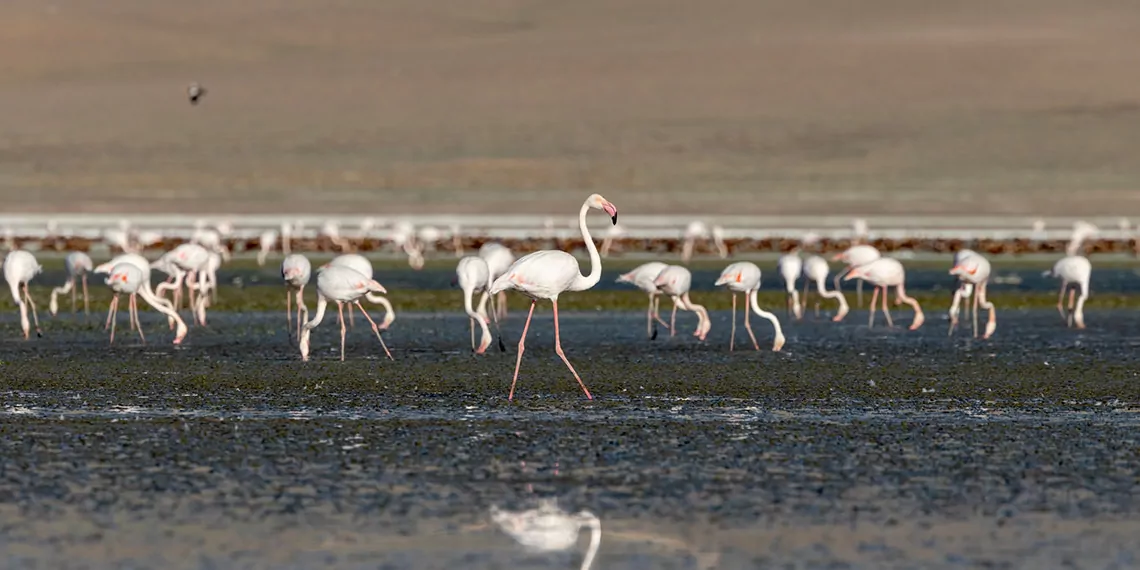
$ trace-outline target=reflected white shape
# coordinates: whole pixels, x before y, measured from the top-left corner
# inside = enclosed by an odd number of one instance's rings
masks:
[[[500,510],[497,506],[492,506],[490,510],[491,519],[501,530],[527,549],[539,552],[552,552],[568,550],[576,545],[581,527],[588,527],[591,531],[591,540],[580,570],[588,570],[592,564],[600,544],[601,536],[601,526],[599,518],[587,511],[570,514],[560,509],[555,499],[543,499],[537,508],[518,512]]]

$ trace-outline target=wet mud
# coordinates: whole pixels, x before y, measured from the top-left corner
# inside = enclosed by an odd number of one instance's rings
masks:
[[[588,545],[587,533],[566,553],[530,553],[489,523],[489,508],[522,509],[552,497],[567,511],[589,510],[601,519],[603,532],[595,568],[876,568],[1067,567],[1128,568],[1136,563],[1139,386],[1136,369],[1140,324],[1125,313],[1089,311],[1086,330],[1067,329],[1055,310],[1003,311],[995,339],[974,340],[967,327],[948,337],[946,320],[934,312],[920,331],[866,327],[864,310],[838,325],[813,317],[786,323],[787,346],[773,354],[769,324],[752,319],[762,350],[754,351],[740,325],[736,350],[728,352],[729,312],[713,311],[713,331],[703,344],[691,336],[697,320],[687,312],[678,316],[678,335],[647,339],[643,312],[563,312],[563,348],[597,399],[588,402],[554,351],[550,314],[535,315],[514,402],[506,401],[524,313],[515,309],[504,325],[506,352],[471,355],[468,322],[454,313],[403,313],[384,336],[396,359],[388,361],[361,317],[348,332],[346,362],[339,361],[339,332],[332,317],[313,333],[313,362],[301,363],[279,312],[217,313],[177,348],[156,314],[142,314],[149,341],[144,346],[122,325],[115,346],[108,347],[101,317],[58,316],[45,338],[23,341],[12,314],[0,318],[0,369],[6,388],[0,413],[0,506],[5,567],[164,568],[577,568]],[[895,311],[899,324],[909,324],[909,312]]]

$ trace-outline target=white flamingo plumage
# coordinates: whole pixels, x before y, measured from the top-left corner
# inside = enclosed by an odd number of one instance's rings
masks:
[[[58,311],[57,295],[71,293],[72,307],[72,312],[76,312],[77,300],[77,290],[76,281],[81,281],[82,285],[84,313],[86,317],[89,313],[89,299],[87,281],[87,275],[95,268],[91,259],[86,253],[76,251],[68,254],[64,260],[65,269],[68,275],[67,281],[60,287],[53,288],[49,303],[49,311],[54,316]]]
[[[802,318],[802,308],[799,294],[797,290],[797,281],[801,276],[803,268],[803,261],[798,252],[798,249],[783,255],[777,260],[777,268],[784,282],[786,297],[786,315],[793,316],[798,320]]]
[[[822,298],[837,299],[839,303],[839,309],[833,318],[833,322],[840,322],[849,311],[849,307],[844,296],[840,290],[827,291],[825,287],[826,278],[829,272],[829,265],[826,259],[821,256],[814,255],[807,258],[804,263],[803,273],[806,281],[816,284],[817,293]],[[819,301],[815,305],[815,310],[817,317],[819,312]],[[806,307],[807,301],[806,288],[803,302]]]
[[[670,322],[671,335],[676,331],[675,322],[676,312],[679,306],[698,315],[698,325],[693,335],[703,341],[706,337],[711,328],[711,322],[706,309],[701,305],[692,302],[689,294],[691,287],[692,277],[691,273],[687,268],[677,265],[668,265],[655,279],[654,284],[660,289],[662,293],[669,296],[673,302],[673,309]]]
[[[145,343],[145,336],[138,318],[137,299],[137,294],[141,288],[143,279],[141,270],[135,265],[131,263],[120,263],[112,268],[110,274],[104,282],[113,290],[114,294],[110,304],[106,326],[110,328],[109,344],[113,344],[115,332],[117,311],[121,293],[128,294],[128,307],[129,319],[132,329],[137,328],[141,343]]]
[[[843,262],[846,266],[844,270],[837,273],[834,279],[834,290],[841,290],[840,284],[841,280],[845,281],[844,276],[855,267],[868,264],[882,257],[881,253],[874,246],[863,244],[858,244],[850,247],[846,250],[834,256],[832,260]],[[857,283],[857,306],[861,308],[863,295],[863,279],[859,279]]]
[[[293,334],[291,298],[295,295],[297,308],[297,316],[296,333],[299,340],[303,322],[308,320],[308,309],[304,302],[303,293],[304,288],[309,282],[311,275],[311,263],[303,254],[290,254],[283,260],[281,268],[281,275],[286,287],[287,313],[287,322],[289,334]]]
[[[1086,257],[1078,255],[1069,255],[1057,261],[1052,270],[1044,272],[1044,276],[1051,276],[1061,279],[1061,285],[1058,304],[1057,306],[1062,318],[1066,320],[1068,326],[1075,326],[1079,329],[1085,328],[1083,313],[1083,307],[1089,295],[1091,272],[1091,263]],[[1067,288],[1069,292],[1069,300],[1067,313],[1064,304],[1064,295]],[[1079,289],[1080,295],[1074,304],[1074,296]]]
[[[725,268],[715,283],[716,286],[725,286],[732,294],[732,332],[730,338],[730,351],[734,350],[736,325],[737,299],[737,293],[745,293],[746,301],[757,315],[771,322],[775,331],[775,337],[772,350],[778,352],[786,342],[778,318],[772,313],[762,310],[759,306],[757,298],[761,280],[761,269],[752,262],[736,262]],[[758,343],[750,325],[749,314],[749,306],[744,308],[745,316],[745,327],[756,350],[760,349]]]
[[[38,338],[43,336],[38,321],[35,305],[28,291],[28,283],[37,275],[42,272],[42,267],[37,261],[33,254],[22,250],[12,250],[6,256],[3,265],[4,276],[9,286],[13,299],[20,311],[21,327],[25,340],[30,337],[29,321],[27,315],[30,306]],[[20,290],[22,286],[22,297]]]
[[[115,257],[110,261],[95,267],[92,273],[99,274],[108,274],[117,266],[123,263],[133,264],[139,271],[141,275],[141,284],[134,294],[141,298],[149,304],[157,311],[167,316],[176,325],[176,333],[173,344],[178,345],[184,340],[188,332],[187,326],[170,302],[156,295],[150,284],[151,263],[139,254],[127,253]]]
[[[341,317],[340,327],[341,331],[341,361],[345,359],[345,348],[346,328],[343,312],[344,303],[355,303],[365,317],[370,323],[388,358],[392,360],[392,356],[383,340],[378,327],[360,303],[359,299],[369,292],[386,293],[385,288],[376,281],[351,268],[344,266],[326,266],[319,271],[317,277],[318,302],[314,318],[303,325],[300,336],[299,347],[303,361],[308,361],[309,355],[311,330],[320,324],[330,300],[336,303]]]
[[[604,210],[611,218],[613,224],[617,223],[617,207],[599,194],[591,194],[582,205],[579,214],[579,227],[590,258],[591,270],[588,276],[581,275],[577,259],[569,253],[557,250],[544,250],[531,253],[515,261],[506,272],[494,281],[488,295],[494,295],[507,289],[514,289],[531,298],[532,302],[519,344],[515,372],[508,398],[512,400],[522,356],[525,349],[525,339],[537,300],[551,299],[554,318],[556,352],[573,374],[588,399],[593,399],[587,388],[565,355],[560,342],[557,302],[560,294],[566,291],[582,291],[590,289],[599,282],[602,270],[600,257],[586,224],[586,215],[590,209]]]
[[[319,268],[318,272],[329,266],[342,266],[351,268],[370,278],[374,276],[373,266],[369,260],[360,254],[341,254]],[[371,303],[381,305],[385,310],[385,316],[378,328],[382,331],[387,330],[395,319],[394,308],[386,297],[368,291],[364,296]],[[348,304],[348,325],[354,327],[354,318],[351,304]]]
[[[499,243],[492,242],[481,245],[478,254],[487,264],[492,282],[504,274],[507,270],[516,260],[510,249]],[[506,318],[508,310],[506,294],[504,290],[489,299],[492,317],[498,322]]]
[[[457,275],[457,281],[463,293],[464,311],[469,317],[472,350],[477,354],[483,354],[491,342],[491,335],[488,326],[489,319],[484,311],[488,296],[486,292],[491,285],[490,274],[486,262],[478,256],[467,256],[459,260],[456,271]],[[474,329],[477,322],[482,332],[480,343],[476,346]],[[473,306],[473,296],[476,292],[482,294],[476,311]]]
[[[655,283],[656,279],[668,265],[661,262],[650,262],[639,266],[626,273],[622,274],[617,278],[616,282],[633,284],[648,294],[649,298],[649,306],[647,312],[647,334],[650,340],[655,340],[657,336],[656,324],[659,323],[672,332],[670,325],[664,322],[659,315],[659,296],[661,292]]]
[[[858,279],[863,279],[874,284],[876,288],[873,294],[870,306],[870,313],[869,328],[873,327],[875,311],[875,304],[881,288],[883,297],[882,308],[889,326],[893,327],[893,323],[887,307],[887,300],[888,288],[892,286],[896,287],[896,305],[906,302],[915,310],[915,316],[909,329],[914,330],[918,329],[924,322],[924,315],[917,300],[907,296],[905,290],[905,271],[901,263],[894,258],[883,257],[864,265],[850,269],[843,280]]]
[[[996,329],[996,310],[993,304],[986,299],[989,278],[991,273],[991,263],[980,254],[974,253],[970,255],[962,255],[948,274],[958,276],[965,284],[969,284],[974,288],[972,313],[973,337],[978,337],[978,307],[985,308],[988,312],[988,320],[983,338],[990,338]],[[956,292],[955,297],[955,303],[950,312],[951,322],[949,331],[951,335],[957,323],[958,318],[957,302],[958,296]]]

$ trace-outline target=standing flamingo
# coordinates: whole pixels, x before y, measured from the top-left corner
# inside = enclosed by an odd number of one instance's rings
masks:
[[[777,266],[785,285],[786,297],[786,312],[788,316],[794,315],[797,320],[802,319],[802,308],[796,284],[802,272],[803,262],[799,255],[799,247],[784,255],[778,259]]]
[[[587,511],[582,511],[573,515],[561,510],[553,500],[542,501],[539,508],[516,512],[500,510],[497,506],[492,506],[490,510],[491,519],[505,533],[525,548],[540,552],[552,552],[568,550],[577,544],[580,530],[584,526],[591,530],[591,537],[587,552],[583,559],[580,570],[590,570],[601,542],[601,523],[597,516]]]
[[[302,254],[290,254],[283,261],[281,268],[281,274],[287,289],[286,297],[287,303],[287,322],[289,334],[293,335],[291,299],[295,294],[297,307],[297,337],[300,338],[301,328],[303,323],[302,314],[304,315],[304,320],[308,320],[308,311],[303,298],[303,289],[310,279],[311,275],[311,265],[308,259]]]
[[[1062,283],[1059,295],[1058,310],[1069,326],[1075,326],[1080,329],[1085,328],[1083,316],[1083,307],[1088,297],[1091,273],[1091,263],[1086,257],[1078,255],[1070,255],[1059,260],[1051,270],[1043,273],[1046,278],[1050,276],[1060,278]],[[1069,289],[1068,313],[1063,305],[1065,290]],[[1078,287],[1080,291],[1080,295],[1076,302],[1074,310],[1074,296]]]
[[[137,299],[136,295],[142,287],[142,273],[138,267],[130,263],[120,263],[112,268],[111,273],[105,282],[109,285],[114,293],[108,315],[108,323],[110,330],[110,337],[109,344],[113,344],[118,306],[121,293],[128,293],[128,305],[129,319],[133,328],[137,327],[141,342],[145,343],[145,337],[138,319]]]
[[[664,263],[658,262],[651,262],[639,266],[617,278],[616,282],[632,284],[649,294],[649,307],[647,311],[647,334],[651,340],[655,340],[657,336],[656,322],[673,331],[671,327],[663,321],[659,315],[659,296],[661,292],[655,283],[657,276],[668,266]]]
[[[600,281],[602,267],[600,257],[586,224],[586,216],[589,209],[602,209],[610,216],[613,223],[617,224],[617,207],[598,194],[591,194],[582,205],[579,214],[579,227],[590,258],[591,270],[588,276],[581,275],[577,259],[569,253],[557,250],[542,250],[526,255],[512,264],[505,273],[494,281],[487,294],[494,295],[507,289],[516,290],[533,299],[518,347],[519,351],[508,399],[512,401],[531,318],[538,299],[551,299],[553,308],[556,352],[573,374],[588,399],[593,399],[587,388],[565,355],[560,342],[557,301],[560,294],[566,291],[585,291],[596,285]]]
[[[978,337],[978,310],[979,306],[988,310],[988,320],[983,338],[989,339],[996,329],[996,310],[993,304],[987,301],[986,296],[991,269],[990,262],[984,257],[977,253],[965,256],[950,270],[949,274],[957,276],[974,287],[972,319],[973,323],[973,337]],[[952,333],[957,323],[958,312],[956,307],[952,307],[950,314],[951,318],[950,331]]]
[[[30,305],[38,338],[43,336],[39,325],[34,302],[28,291],[28,283],[38,274],[42,271],[42,267],[31,253],[21,250],[12,250],[7,255],[3,264],[4,277],[8,283],[13,299],[19,308],[20,312],[22,331],[25,339],[29,339],[29,322],[27,316],[27,310]],[[20,290],[21,285],[23,289],[23,295],[21,299]]]
[[[868,264],[882,257],[880,252],[874,247],[870,245],[861,244],[852,246],[843,252],[834,256],[832,260],[844,262],[847,267],[836,275],[834,279],[834,289],[840,290],[840,280],[850,271],[855,267]],[[857,283],[857,307],[862,308],[863,288],[863,279],[859,279]]]
[[[833,322],[840,322],[850,310],[843,293],[838,290],[827,291],[825,287],[826,278],[829,272],[828,262],[822,256],[814,255],[807,258],[804,264],[803,273],[806,281],[815,283],[820,298],[837,299],[839,303],[839,310],[833,318]],[[820,302],[815,303],[815,313],[818,318]],[[805,293],[803,302],[806,307],[807,294]]]
[[[501,277],[516,260],[511,250],[499,243],[491,242],[482,245],[478,254],[487,264],[492,282]],[[507,302],[505,290],[490,298],[492,316],[499,322],[507,317]]]
[[[81,280],[82,284],[84,311],[85,316],[89,314],[89,300],[87,282],[87,274],[92,271],[94,267],[91,259],[85,252],[71,252],[65,259],[65,268],[69,277],[62,287],[53,288],[49,303],[49,311],[54,316],[58,311],[57,295],[71,293],[72,301],[72,312],[76,312],[77,296],[76,280]]]
[[[487,296],[486,291],[490,285],[489,271],[486,262],[478,256],[470,256],[461,258],[457,266],[457,281],[463,292],[464,310],[469,317],[472,349],[476,354],[483,354],[491,342],[491,336],[487,324],[488,318],[484,313]],[[474,328],[477,321],[482,331],[481,341],[476,348]],[[481,293],[478,312],[474,311],[472,297],[475,292]]]
[[[691,273],[686,267],[675,265],[669,265],[658,275],[654,282],[659,289],[673,301],[673,309],[670,322],[671,334],[675,332],[675,319],[678,306],[697,314],[699,320],[697,327],[693,334],[703,341],[711,328],[711,323],[706,309],[701,305],[693,303],[689,297],[692,278]]]
[[[858,279],[867,280],[876,286],[870,305],[870,313],[869,328],[873,327],[875,311],[875,304],[881,288],[883,297],[882,308],[889,326],[894,327],[887,306],[888,287],[896,286],[896,305],[906,302],[915,310],[915,316],[909,330],[916,330],[924,323],[924,315],[920,306],[916,300],[906,295],[905,288],[905,271],[901,263],[896,259],[884,257],[867,264],[850,269],[843,280]]]
[[[970,282],[958,276],[956,281],[957,285],[952,300],[951,306],[948,313],[950,318],[951,323],[949,328],[948,335],[952,335],[957,323],[960,312],[960,304],[963,299],[970,301],[974,293],[974,285]],[[968,249],[961,249],[955,253],[952,268],[956,267],[968,258],[972,256],[979,255],[975,251]]]
[[[272,229],[264,231],[260,236],[259,239],[260,250],[257,256],[257,261],[259,266],[264,266],[278,239],[278,232]]]
[[[390,352],[383,340],[379,328],[360,304],[359,298],[370,292],[386,293],[385,288],[374,280],[349,267],[343,266],[328,266],[318,272],[317,281],[318,301],[315,315],[311,321],[305,323],[302,327],[299,346],[303,361],[309,361],[309,339],[312,329],[321,323],[329,300],[336,301],[341,318],[340,326],[341,334],[341,361],[345,359],[346,326],[343,315],[344,303],[355,303],[370,323],[388,358],[393,359]]]
[[[715,226],[711,232],[705,224],[699,220],[693,220],[684,232],[681,261],[686,264],[690,261],[693,253],[696,240],[707,240],[711,238],[717,250],[719,255],[722,259],[727,257],[728,251],[723,239],[723,229],[719,226]]]
[[[342,266],[351,268],[370,278],[374,275],[373,267],[370,261],[360,254],[341,254],[319,268],[318,272],[329,266]],[[393,306],[386,297],[369,292],[364,295],[369,302],[383,306],[385,310],[385,317],[379,326],[381,331],[387,330],[395,319]],[[349,326],[355,326],[351,303],[348,307],[349,313]]]
[[[173,344],[177,345],[181,343],[187,335],[188,329],[185,323],[174,308],[172,303],[156,295],[150,284],[151,263],[139,254],[127,253],[115,257],[110,261],[95,267],[92,273],[99,274],[109,274],[117,266],[123,263],[130,263],[140,270],[141,278],[141,284],[134,295],[139,296],[157,311],[167,316],[176,325],[176,334]]]
[[[779,351],[786,342],[778,319],[774,314],[760,309],[757,298],[761,277],[761,269],[752,262],[738,262],[729,265],[721,274],[715,283],[716,286],[726,286],[732,293],[732,332],[730,338],[730,351],[734,351],[736,322],[737,293],[745,293],[746,301],[757,315],[772,322],[775,332],[775,338],[772,351]],[[745,307],[745,327],[753,343],[755,349],[759,351],[759,346],[750,324],[748,307]]]

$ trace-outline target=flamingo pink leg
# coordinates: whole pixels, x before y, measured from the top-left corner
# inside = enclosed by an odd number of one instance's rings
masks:
[[[348,325],[354,329],[354,322],[355,320],[353,308],[353,304],[349,303],[347,308],[348,310]]]
[[[87,277],[85,273],[82,277],[83,292],[84,300],[84,306],[85,320],[89,313],[89,302],[87,282]]]
[[[386,354],[390,360],[394,360],[386,344],[382,338],[379,327],[373,320],[360,303],[358,299],[354,302],[368,321],[381,344]]]
[[[27,282],[23,283],[25,302],[30,306],[36,331],[38,337],[42,337],[42,331],[38,322],[37,310],[34,302],[30,296]]]
[[[145,336],[141,327],[141,323],[138,316],[137,297],[137,293],[132,293],[129,298],[130,304],[130,308],[134,322],[140,337],[141,343],[146,344]]]
[[[748,333],[754,346],[754,349],[758,351],[760,350],[757,340],[752,329],[750,325],[750,314],[749,309],[746,305],[744,309],[745,317],[744,321],[746,330]]]
[[[120,294],[116,293],[113,298],[110,307],[111,315],[109,319],[110,327],[110,340],[109,344],[113,344],[115,329],[116,322],[114,317],[117,312],[117,310],[119,299],[119,295]]]
[[[869,328],[873,328],[874,318],[876,310],[876,303],[878,298],[879,292],[879,288],[876,286],[874,289],[870,305],[870,311]]]
[[[286,299],[287,303],[287,308],[286,312],[287,316],[287,326],[288,334],[291,336],[293,332],[292,319],[292,308],[291,303],[292,291],[287,289]]]
[[[583,390],[588,399],[592,400],[592,396],[565,355],[560,343],[560,338],[558,317],[557,300],[552,300],[555,328],[556,352],[568,367]]]
[[[338,313],[340,318],[341,340],[341,361],[345,361],[345,349],[346,327],[343,311],[343,301],[337,301],[338,307]]]
[[[737,295],[734,291],[732,294],[732,322],[730,340],[730,353],[734,350],[736,326]],[[746,314],[747,316],[747,309]]]
[[[882,299],[881,303],[883,312],[888,323],[888,328],[893,328],[893,322],[889,312],[887,299],[888,291],[887,287],[885,285],[882,289]]]
[[[509,394],[508,401],[513,400],[513,394],[515,390],[518,375],[521,363],[521,359],[525,348],[525,339],[528,332],[529,326],[537,300],[532,300],[532,304],[518,345],[518,353],[516,361],[516,367]]]
[[[302,317],[303,313],[306,321],[308,317],[307,308],[304,307],[303,302],[303,291],[304,287],[303,286],[296,291],[296,308],[297,316],[296,320],[297,332],[297,338],[299,338],[303,324]]]

